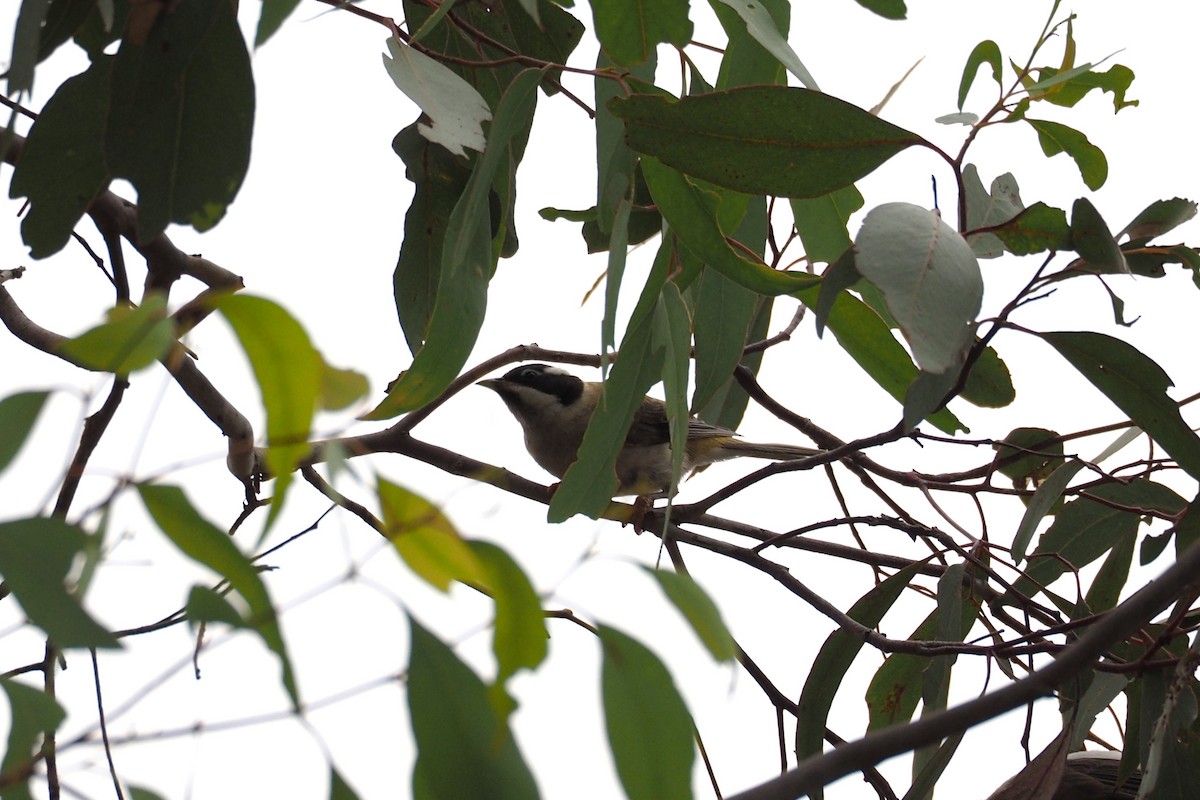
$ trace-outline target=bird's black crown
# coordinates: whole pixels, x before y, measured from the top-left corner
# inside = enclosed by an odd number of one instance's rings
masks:
[[[580,398],[583,390],[583,380],[560,368],[544,364],[527,364],[512,369],[502,377],[503,381],[528,387],[557,398],[563,406],[570,405]]]

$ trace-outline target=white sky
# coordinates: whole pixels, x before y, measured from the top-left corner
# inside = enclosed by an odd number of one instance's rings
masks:
[[[485,627],[490,608],[467,590],[444,597],[426,588],[358,520],[337,514],[269,561],[279,568],[268,577],[307,702],[376,686],[308,714],[314,733],[293,721],[157,739],[154,734],[284,711],[275,663],[251,636],[235,636],[201,655],[202,680],[194,681],[188,664],[193,641],[183,629],[127,642],[126,652],[100,660],[109,713],[132,700],[132,709],[112,721],[112,735],[147,737],[115,751],[121,776],[171,797],[323,797],[327,791],[323,745],[362,798],[407,796],[412,757],[402,685],[384,681],[406,664],[405,608],[450,641],[486,677],[492,670]],[[306,2],[254,60],[258,109],[250,175],[224,221],[210,234],[174,229],[174,242],[244,276],[248,292],[276,299],[300,319],[329,361],[370,375],[374,401],[407,360],[392,302],[391,278],[411,190],[389,141],[416,113],[382,70],[383,29]],[[654,563],[656,540],[607,523],[546,524],[542,507],[394,455],[355,464],[365,482],[376,472],[440,502],[465,535],[499,542],[523,565],[552,609],[565,607],[638,636],[666,660],[692,709],[726,795],[771,776],[778,764],[773,711],[748,676],[713,663],[635,563]],[[1154,199],[1200,196],[1194,148],[1197,6],[1185,0],[1141,4],[1095,0],[1078,9],[1079,62],[1112,57],[1138,74],[1130,94],[1142,104],[1113,116],[1109,97],[1091,96],[1073,111],[1034,109],[1085,131],[1110,157],[1109,183],[1090,195],[1066,156],[1044,159],[1032,132],[1023,126],[987,131],[972,150],[985,184],[1001,172],[1014,171],[1025,199],[1065,207],[1087,195],[1116,230]],[[995,38],[1005,55],[1021,62],[1040,29],[1048,3],[911,3],[909,22],[888,22],[846,1],[795,4],[790,42],[825,91],[870,108],[917,59],[924,59],[882,113],[885,118],[955,150],[965,130],[932,122],[953,108],[963,62],[978,40]],[[593,353],[598,347],[600,304],[579,302],[603,270],[603,257],[587,257],[575,223],[541,221],[540,207],[583,208],[594,203],[594,154],[589,120],[566,99],[542,97],[519,188],[520,254],[500,264],[487,321],[472,363],[522,342]],[[73,518],[107,495],[117,474],[181,483],[214,523],[226,526],[240,510],[241,487],[223,470],[224,441],[160,369],[139,374],[84,483]],[[536,675],[518,678],[516,731],[545,797],[620,797],[598,713],[598,645],[577,626],[551,621],[551,656]],[[29,386],[61,389],[18,463],[0,478],[0,519],[44,510],[75,441],[79,419],[108,385],[0,334],[0,397]],[[794,698],[830,624],[762,577],[700,553],[684,553],[748,653]],[[806,321],[793,341],[770,352],[763,381],[781,400],[845,439],[891,427],[900,410]],[[135,499],[123,495],[114,508],[110,558],[87,601],[104,623],[119,628],[151,622],[179,607],[191,582],[208,578],[174,553],[145,522]],[[976,436],[1001,436],[1017,424],[1076,429],[1117,420],[1120,414],[1036,340],[1008,333],[995,342],[1014,373],[1019,405],[1001,413],[954,407]],[[76,245],[44,262],[30,262],[16,230],[19,201],[4,201],[10,223],[0,226],[0,268],[26,264],[29,272],[7,287],[31,318],[66,335],[82,331],[111,303],[111,290]],[[1197,292],[1188,279],[1174,272],[1166,281],[1112,281],[1139,324],[1125,335],[1169,371],[1182,398],[1200,385],[1191,348]],[[489,392],[468,389],[416,430],[421,438],[538,479],[546,478],[523,452],[517,425]],[[968,736],[943,782],[943,796],[983,796],[1022,765],[1019,712]],[[820,475],[784,476],[718,508],[720,514],[782,530],[838,514]],[[930,174],[936,176],[947,215],[954,207],[951,174],[925,151],[903,154],[861,183],[868,207],[897,199],[930,206]],[[260,426],[256,390],[222,323],[212,318],[188,338],[206,374]],[[1036,328],[1113,330],[1105,296],[1096,284],[1077,283],[1018,320]],[[871,586],[869,570],[795,554],[782,557],[798,576],[844,609]],[[87,656],[73,652],[58,685],[69,710],[63,741],[94,723]],[[866,724],[862,692],[881,658],[864,651],[836,701],[830,726],[848,738]],[[62,753],[63,780],[90,797],[109,796],[102,752],[89,746]],[[877,455],[888,467],[940,469],[985,458],[899,443]],[[988,315],[1028,278],[1036,259],[984,262]],[[298,483],[270,542],[307,528],[327,504]],[[38,658],[38,637],[17,630],[11,602],[0,619],[6,668]],[[39,72],[32,107],[40,108],[58,80],[83,67],[80,57],[64,49]],[[750,439],[793,441],[795,433],[754,409],[741,430]],[[719,465],[684,488],[682,500],[695,499],[753,466]],[[916,598],[884,624],[888,635],[905,636],[928,607]],[[978,669],[955,678],[955,697],[968,700],[983,689]],[[830,789],[829,798],[869,797],[869,789],[853,776]],[[867,542],[882,551],[919,552],[888,534],[873,533]],[[991,104],[993,83],[981,73],[967,108]],[[842,472],[842,485],[863,514],[880,511]],[[626,284],[636,287],[654,244],[634,254]],[[978,527],[969,505],[940,498],[960,522]],[[1018,510],[1008,509],[989,533],[1003,543]],[[909,763],[898,758],[885,768],[902,793]],[[342,431],[353,415],[322,417],[325,433]],[[595,44],[586,37],[574,64],[592,64]],[[572,92],[590,98],[588,79],[567,77]],[[677,60],[663,50],[661,76],[678,74]],[[908,497],[922,520],[939,522],[930,507]],[[1054,725],[1053,704],[1038,705],[1039,724]],[[345,479],[340,488],[362,501],[370,492]],[[712,797],[698,764],[697,797]],[[258,5],[246,2],[242,19],[252,27]],[[1054,63],[1061,51],[1052,44],[1038,63]],[[98,250],[99,238],[86,222],[79,229]],[[1196,239],[1193,225],[1168,241]],[[141,265],[129,258],[132,280],[141,282]],[[399,4],[367,4],[383,14]]]

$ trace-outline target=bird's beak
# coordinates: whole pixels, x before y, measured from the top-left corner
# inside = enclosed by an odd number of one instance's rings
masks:
[[[478,381],[476,385],[479,385],[493,390],[499,392],[504,382],[500,379],[490,378]]]

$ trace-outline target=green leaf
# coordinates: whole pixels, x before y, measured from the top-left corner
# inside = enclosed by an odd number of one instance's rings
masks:
[[[633,150],[652,156],[686,174],[747,194],[789,197],[819,197],[857,181],[906,147],[925,143],[921,137],[897,127],[837,98],[810,90],[780,86],[750,86],[672,100],[659,96],[640,94],[608,101],[610,110],[625,121],[627,142]]]
[[[265,44],[278,30],[299,4],[299,0],[263,0],[259,21],[255,36],[255,47],[258,48]]]
[[[664,400],[668,422],[672,460],[671,485],[677,487],[681,479],[689,426],[688,401],[688,380],[690,368],[691,319],[686,305],[675,282],[667,282],[662,289],[652,317],[650,347],[663,353],[663,372]]]
[[[980,228],[989,228],[1009,222],[1025,209],[1015,178],[1009,172],[993,180],[990,190],[985,190],[979,177],[977,168],[971,163],[963,168],[963,178],[967,199],[967,239],[978,258],[993,258],[1002,255],[1006,250],[1003,241],[993,233],[969,233]]]
[[[821,752],[826,723],[835,695],[843,683],[844,677],[864,644],[862,639],[839,629],[828,636],[815,659],[806,680],[800,699],[795,744],[797,758],[802,759]],[[918,563],[902,569],[875,586],[856,602],[847,613],[850,617],[868,628],[876,627],[917,573]],[[814,793],[814,800],[820,797],[820,793]]]
[[[1107,555],[1088,588],[1085,597],[1085,606],[1088,613],[1098,614],[1114,608],[1119,601],[1128,579],[1137,537],[1128,536],[1120,539]]]
[[[1039,141],[1045,154],[1051,156],[1065,152],[1075,161],[1085,185],[1093,191],[1097,190],[1107,181],[1108,167],[1106,158],[1101,150],[1090,142],[1084,134],[1065,125],[1049,121],[1024,118],[1038,134]]]
[[[58,649],[66,649],[78,647],[99,648],[120,648],[118,640],[86,612],[65,584],[69,573],[77,558],[87,545],[88,537],[83,531],[56,518],[30,518],[0,523],[0,573],[30,621],[48,635]]]
[[[106,315],[108,321],[76,337],[63,341],[60,346],[60,352],[73,362],[90,369],[112,372],[122,377],[151,365],[167,354],[176,341],[174,323],[167,317],[165,296],[157,292],[148,293],[141,306],[119,305],[109,310]]]
[[[273,521],[281,508],[295,468],[310,451],[308,442],[313,415],[321,391],[325,365],[300,323],[281,306],[267,299],[243,294],[222,297],[214,304],[231,326],[251,365],[260,391],[267,420],[266,466],[276,481],[268,521]]]
[[[1064,210],[1048,206],[1038,201],[1007,222],[990,231],[1001,240],[1008,251],[1015,255],[1025,255],[1048,251],[1059,251],[1071,249],[1071,233]]]
[[[32,430],[41,411],[50,393],[45,391],[28,391],[14,394],[0,400],[0,473],[15,459]]]
[[[1093,205],[1083,197],[1075,201],[1072,209],[1071,230],[1072,246],[1091,270],[1102,273],[1130,273],[1120,248],[1105,222]]]
[[[642,644],[615,629],[601,625],[598,629],[603,651],[601,682],[606,726],[610,746],[622,785],[629,800],[687,800],[692,797],[691,772],[695,755],[693,742],[694,723],[670,675],[660,660]]]
[[[1129,237],[1126,246],[1135,246],[1143,244],[1168,232],[1195,217],[1197,213],[1197,202],[1181,198],[1174,198],[1170,200],[1161,200],[1155,201],[1142,211],[1127,225],[1122,229],[1116,238]]]
[[[504,550],[490,543],[473,541],[469,545],[485,574],[485,584],[495,603],[496,614],[494,624],[493,650],[498,664],[497,682],[501,683],[521,669],[536,669],[546,657],[548,649],[548,634],[541,602],[528,578],[517,564]]]
[[[611,224],[610,238],[607,247],[608,254],[605,274],[604,297],[604,312],[601,324],[601,336],[600,351],[606,357],[616,348],[616,337],[618,306],[620,291],[628,255],[628,239],[631,204],[627,201],[622,201],[617,208]]]
[[[805,248],[805,255],[810,262],[832,263],[853,244],[848,232],[848,220],[851,215],[862,208],[864,203],[863,197],[855,186],[846,186],[822,197],[790,199],[790,203],[796,230]]]
[[[957,103],[959,111],[963,109],[967,95],[978,73],[979,68],[985,64],[991,68],[992,76],[998,87],[1003,91],[1002,76],[1002,59],[999,47],[993,40],[985,40],[976,45],[969,56],[964,68],[959,87]]]
[[[424,498],[380,477],[377,480],[377,490],[385,528],[385,534],[406,564],[421,577],[433,586],[445,592],[455,580],[471,585],[486,585],[487,571],[469,543],[463,540],[448,518],[435,506]]]
[[[385,69],[397,87],[420,107],[428,121],[418,122],[417,129],[427,140],[441,145],[454,155],[466,156],[465,147],[482,152],[486,144],[482,124],[491,119],[491,112],[487,103],[474,87],[446,66],[389,35],[385,43],[390,57],[382,56]]]
[[[695,370],[696,384],[691,403],[693,410],[703,408],[730,378],[735,367],[741,360],[743,350],[747,342],[749,326],[755,314],[759,295],[731,280],[717,270],[704,267],[696,284],[694,308]]]
[[[682,48],[692,37],[692,24],[688,17],[688,0],[594,0],[591,4],[595,26],[595,33],[603,51],[614,64],[627,67],[643,63],[653,54],[655,45],[666,42]]]
[[[72,232],[94,198],[104,191],[111,179],[103,151],[104,134],[108,110],[108,91],[112,62],[112,57],[100,56],[88,70],[63,82],[43,108],[30,130],[20,158],[14,168],[9,195],[29,197],[30,209],[21,222],[22,237],[34,258],[43,258],[61,250],[69,240]]]
[[[1105,72],[1097,72],[1091,69],[1090,65],[1069,70],[1073,74],[1055,86],[1056,91],[1047,93],[1041,98],[1055,105],[1072,107],[1094,89],[1100,89],[1113,95],[1114,112],[1119,112],[1123,107],[1140,105],[1138,100],[1126,100],[1125,96],[1135,76],[1132,70],[1123,65],[1117,64]],[[1037,85],[1047,85],[1061,74],[1055,68],[1047,67],[1039,70]]]
[[[1089,489],[1088,495],[1068,502],[1056,516],[1055,521],[1042,536],[1021,578],[1014,582],[1013,590],[1029,597],[1068,571],[1069,567],[1080,569],[1110,551],[1124,539],[1134,537],[1142,516],[1136,511],[1126,509],[1152,509],[1172,514],[1182,511],[1187,503],[1169,488],[1139,478],[1128,484],[1106,484]]]
[[[597,216],[598,239],[608,240],[613,220],[620,203],[628,199],[637,163],[637,157],[624,140],[624,125],[609,109],[608,104],[612,99],[623,96],[624,91],[617,81],[598,75],[594,82],[596,100]],[[652,56],[643,64],[630,71],[630,78],[653,82],[657,60]],[[597,58],[596,68],[598,72],[612,70],[614,65],[601,50]],[[589,244],[589,252],[593,251]]]
[[[679,240],[706,265],[721,272],[730,279],[755,292],[771,295],[789,293],[816,283],[817,279],[813,275],[777,271],[741,250],[735,250],[729,243],[720,227],[714,207],[716,197],[700,189],[679,172],[650,157],[643,157],[641,166],[655,203]]]
[[[721,617],[720,611],[707,593],[688,575],[646,567],[646,571],[653,575],[668,598],[683,615],[712,656],[719,661],[732,661],[737,655],[736,643]]]
[[[130,785],[127,789],[130,800],[165,800],[161,794],[144,788]]]
[[[1181,416],[1177,405],[1166,393],[1172,384],[1165,372],[1154,362],[1128,343],[1102,334],[1090,332],[1049,332],[1041,335],[1050,344],[1139,427],[1159,443],[1189,475],[1200,479],[1200,440]]]
[[[31,773],[35,759],[40,749],[38,744],[45,733],[56,730],[66,717],[66,712],[53,697],[40,690],[13,680],[0,678],[0,687],[7,697],[10,711],[10,721],[7,744],[0,766],[0,773],[6,777],[19,775],[27,770]],[[4,800],[32,800],[27,779],[7,785],[4,791]]]
[[[476,674],[435,636],[409,617],[411,636],[410,659],[406,685],[410,718],[418,753],[413,775],[413,797],[417,800],[452,798],[456,800],[535,800],[539,795],[534,779],[520,752],[507,724],[497,716],[488,698],[488,689]]]
[[[359,796],[353,789],[336,768],[331,763],[330,768],[330,783],[329,800],[359,800]]]
[[[179,487],[173,486],[138,484],[138,490],[144,504],[157,525],[183,554],[220,575],[247,604],[249,612],[245,617],[247,626],[256,631],[265,644],[279,659],[282,684],[297,711],[300,707],[300,700],[293,670],[282,635],[275,609],[257,568],[236,546],[230,536],[200,516]]]
[[[973,339],[974,320],[981,307],[983,284],[978,263],[967,242],[936,215],[921,207],[906,203],[886,203],[868,213],[855,241],[857,271],[884,294],[889,312],[894,316],[911,347],[916,361],[923,371],[939,374],[958,367]]]
[[[749,32],[746,19],[721,0],[710,0],[709,5],[715,13],[724,30],[728,40],[722,57],[716,87],[722,89],[738,86],[765,84],[786,84],[786,70],[778,58],[762,46],[756,37]],[[785,0],[762,0],[761,5],[769,13],[773,27],[778,31],[778,35],[785,40],[790,26],[790,4]]]
[[[246,624],[241,615],[227,599],[219,593],[208,588],[197,585],[191,588],[185,607],[188,620],[193,626],[199,623],[218,622],[223,623],[235,628],[245,628]]]
[[[785,38],[786,27],[781,31],[773,15],[768,8],[756,0],[719,0],[735,10],[745,23],[746,32],[805,86],[814,90],[818,89],[814,79]]]
[[[514,170],[516,166],[510,159],[509,147],[526,129],[534,109],[540,72],[528,69],[514,81],[505,94],[494,116],[487,148],[479,159],[446,227],[436,303],[430,320],[425,342],[410,367],[392,386],[387,397],[379,406],[367,415],[367,419],[385,419],[423,406],[439,395],[459,373],[474,346],[486,312],[488,286],[498,257],[493,251],[488,198],[494,181],[502,168]]]
[[[13,48],[6,75],[7,94],[16,100],[31,91],[39,52],[40,32],[46,19],[50,0],[23,0],[17,16],[13,39]]]
[[[1061,440],[1053,441],[1059,438],[1058,433],[1048,429],[1032,427],[1021,427],[1013,430],[993,447],[997,452],[996,460],[1000,464],[999,471],[1012,480],[1015,487],[1021,488],[1031,483],[1039,485],[1064,464],[1064,448]]]
[[[904,0],[857,0],[859,5],[886,19],[901,20],[906,18],[906,6]]]
[[[919,373],[904,347],[897,342],[889,327],[875,311],[864,303],[845,292],[838,293],[830,309],[827,324],[842,348],[882,389],[902,403],[908,389]],[[943,408],[930,415],[929,421],[948,435],[964,427],[950,412]],[[821,287],[813,287],[794,294],[810,308],[818,308]]]
[[[987,408],[1001,408],[1010,404],[1016,399],[1016,392],[1008,367],[991,346],[983,349],[979,357],[971,367],[967,379],[961,392],[961,398],[977,406]]]
[[[333,367],[322,360],[319,392],[317,404],[320,409],[332,411],[343,410],[368,394],[370,388],[368,379],[362,373],[352,370]]]
[[[113,63],[110,92],[111,109],[104,141],[108,164],[114,176],[130,179],[138,193],[138,238],[145,243],[163,231],[170,222],[186,223],[202,231],[215,226],[236,194],[248,168],[254,112],[254,85],[248,52],[231,3],[226,0],[193,0],[159,16],[143,42],[126,35]]]

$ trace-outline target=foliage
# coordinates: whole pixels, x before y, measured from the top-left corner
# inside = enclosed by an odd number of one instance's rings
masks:
[[[740,798],[817,797],[834,778],[861,771],[880,797],[895,796],[874,765],[912,751],[911,796],[929,796],[969,729],[1054,690],[1068,743],[1078,748],[1106,708],[1124,716],[1124,769],[1143,768],[1150,797],[1181,797],[1200,777],[1191,577],[1200,564],[1194,482],[1200,479],[1200,442],[1156,357],[1107,332],[1020,325],[1013,318],[1034,304],[1083,303],[1075,285],[1100,284],[1117,325],[1128,326],[1117,290],[1131,276],[1161,283],[1185,270],[1200,283],[1200,249],[1162,239],[1197,213],[1192,200],[1144,198],[1145,210],[1121,228],[1083,195],[1067,209],[1021,198],[1016,165],[986,185],[971,157],[980,139],[1032,132],[1047,159],[1066,155],[1092,192],[1109,180],[1109,157],[1069,116],[1086,97],[1107,94],[1115,113],[1133,106],[1130,67],[1077,61],[1073,18],[1055,4],[1029,54],[1006,54],[990,39],[970,50],[956,88],[957,111],[937,121],[964,126],[956,154],[937,145],[946,128],[913,132],[822,90],[789,43],[789,3],[711,2],[724,41],[709,70],[694,39],[698,3],[597,0],[575,9],[557,2],[404,2],[402,24],[359,5],[320,0],[364,27],[386,28],[384,71],[421,112],[392,142],[414,190],[392,279],[392,296],[411,362],[364,420],[396,420],[365,435],[319,440],[318,413],[352,410],[368,393],[362,365],[331,367],[296,317],[275,300],[240,292],[242,277],[171,243],[169,224],[208,230],[226,218],[250,167],[256,96],[252,60],[231,0],[162,4],[112,0],[22,0],[7,85],[14,102],[32,86],[37,67],[66,45],[87,52],[88,66],[59,85],[25,134],[3,139],[12,196],[28,199],[20,233],[36,260],[62,252],[87,215],[101,233],[114,298],[104,321],[71,338],[37,325],[17,305],[17,273],[0,273],[0,319],[18,340],[86,371],[112,374],[108,399],[83,427],[51,513],[0,522],[2,600],[47,642],[44,658],[1,675],[12,722],[0,778],[4,797],[29,796],[35,775],[56,783],[56,732],[65,716],[53,680],[64,651],[121,647],[128,637],[191,623],[199,652],[211,625],[254,634],[278,663],[279,683],[297,718],[305,714],[296,652],[289,649],[261,547],[289,497],[311,490],[380,535],[423,585],[454,604],[464,586],[489,599],[493,678],[457,654],[452,637],[408,614],[407,706],[417,749],[412,797],[536,797],[539,754],[521,750],[512,725],[516,680],[535,677],[550,655],[548,618],[579,624],[595,639],[604,718],[616,774],[630,798],[690,797],[704,733],[660,653],[620,628],[554,608],[509,549],[463,535],[446,509],[383,475],[381,454],[399,454],[547,505],[550,523],[583,516],[625,522],[658,535],[674,569],[648,570],[714,661],[737,661],[777,711],[784,775],[763,774]],[[527,156],[540,94],[595,117],[596,203],[588,209],[543,208],[542,217],[580,224],[580,252],[607,252],[601,339],[592,354],[521,345],[472,365],[500,260],[519,257],[516,172]],[[605,368],[604,396],[574,463],[555,490],[413,437],[412,428],[477,379],[513,361],[534,359]],[[227,532],[265,515],[257,542],[234,540],[193,506],[196,494],[164,481],[117,481],[99,508],[73,509],[75,490],[127,389],[162,366],[227,440],[227,465],[246,502]],[[642,397],[661,381],[679,454],[686,411],[734,428],[753,402],[817,443],[820,456],[769,466],[693,502],[645,511],[613,500],[615,460]],[[211,579],[179,587],[187,605],[158,624],[120,632],[87,599],[112,509],[132,492],[141,498],[154,530]],[[763,353],[791,336],[807,313],[889,403],[895,425],[847,440],[814,424],[763,388]],[[754,663],[721,613],[723,589],[691,578],[683,553],[702,551],[748,566],[829,620],[830,630],[811,668],[773,677]],[[1098,394],[1060,399],[1065,408],[1105,397],[1124,417],[1106,429],[1051,431],[1029,416],[1005,438],[969,440],[963,418],[1009,407],[1018,397],[1003,350],[1015,337],[1041,341]],[[843,503],[840,516],[805,519],[785,531],[710,514],[712,507],[782,473],[821,474]],[[216,386],[182,340],[218,312],[247,356],[266,414],[262,441],[226,386]],[[952,210],[863,195],[858,184],[914,149],[933,156],[955,190]],[[814,551],[871,566],[874,581],[844,610],[792,575],[794,555]],[[46,434],[35,426],[52,391],[22,391],[0,399],[0,471]],[[865,690],[868,730],[847,732],[831,709],[864,649],[884,657]],[[903,452],[906,441],[973,459],[967,468],[937,472],[886,468],[877,453]],[[1011,682],[959,704],[949,692],[955,666],[981,659]],[[866,527],[906,534],[914,549],[831,546],[803,534]],[[265,0],[254,47],[288,35],[298,0]],[[946,514],[932,497],[971,496],[981,518]],[[145,292],[136,298],[125,257],[135,251],[146,259]],[[870,13],[903,21],[902,0],[858,0]],[[626,266],[634,245],[655,251],[643,283]],[[1096,458],[1082,458],[1083,444],[1116,430],[1125,432]],[[899,601],[923,603],[915,627],[887,615]],[[330,760],[331,796],[355,797],[350,780]],[[866,485],[867,499],[846,501],[839,482],[850,474]],[[1131,570],[1135,553],[1161,573],[1144,587]],[[595,65],[579,65],[587,29],[600,47]],[[136,207],[108,190],[121,178],[137,191]],[[584,80],[595,84],[595,108],[572,93]],[[929,498],[939,523],[912,509],[913,497]],[[1137,441],[1145,454],[1113,464],[1115,453]],[[775,332],[771,313],[795,310],[794,322]],[[656,68],[662,53],[678,55],[681,71]],[[798,700],[777,686],[802,674]],[[860,383],[822,375],[829,392]],[[989,82],[997,99],[971,111]],[[361,503],[341,493],[348,473]],[[1015,272],[1024,282],[996,302]],[[204,285],[187,301],[185,276]],[[365,459],[373,481],[353,471]],[[40,689],[16,675],[39,674]]]

